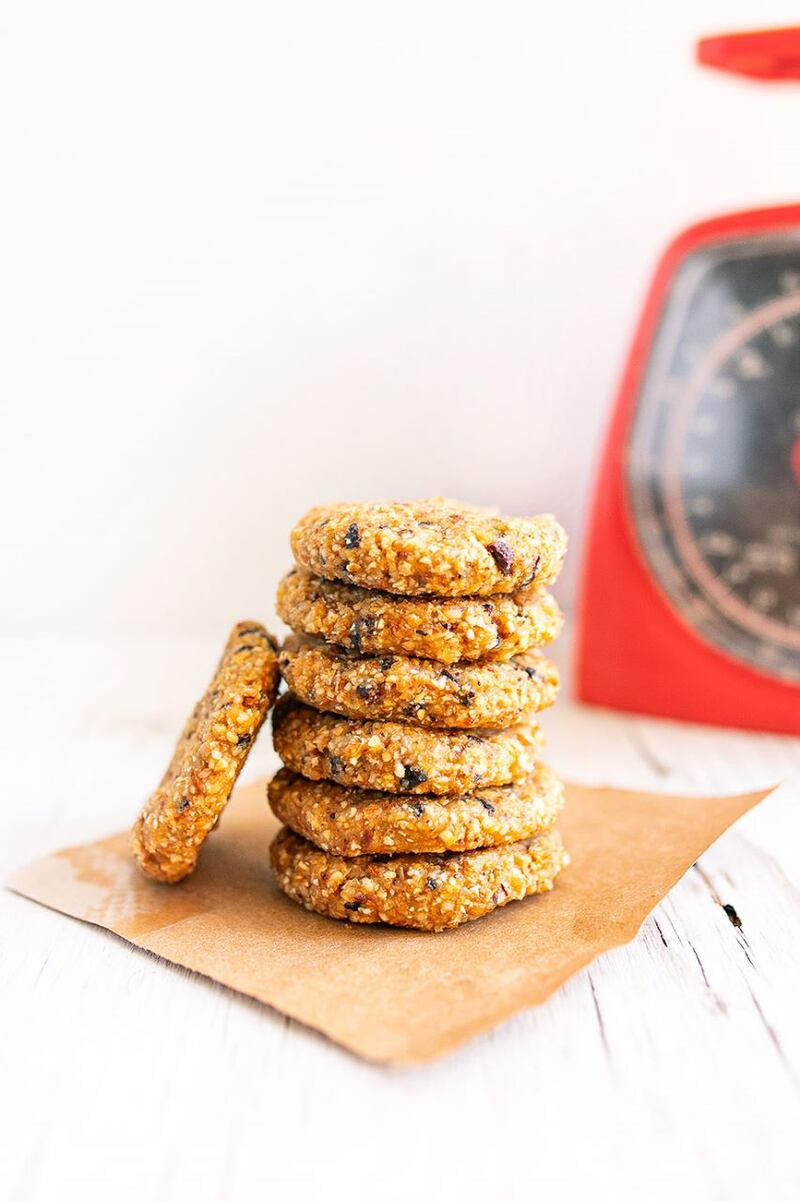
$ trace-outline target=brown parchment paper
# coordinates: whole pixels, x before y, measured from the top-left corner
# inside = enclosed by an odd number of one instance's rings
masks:
[[[573,860],[550,893],[512,904],[477,922],[440,934],[340,923],[305,911],[279,893],[269,871],[267,849],[277,825],[266,807],[264,782],[237,789],[193,876],[173,888],[142,877],[128,855],[126,834],[58,852],[21,869],[9,883],[14,890],[45,905],[117,933],[130,942],[251,996],[322,1032],[360,1056],[401,1065],[433,1059],[526,1006],[543,1002],[569,977],[607,949],[632,940],[645,917],[694,861],[726,828],[772,790],[724,798],[675,796],[567,785],[567,804],[560,826]]]

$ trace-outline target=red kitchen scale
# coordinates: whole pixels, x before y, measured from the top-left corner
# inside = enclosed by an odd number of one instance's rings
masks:
[[[689,228],[669,246],[656,269],[625,368],[601,464],[588,533],[578,635],[576,682],[579,699],[616,708],[714,724],[800,734],[800,204],[726,215]],[[800,79],[800,28],[706,39],[697,50],[701,63],[762,79]]]

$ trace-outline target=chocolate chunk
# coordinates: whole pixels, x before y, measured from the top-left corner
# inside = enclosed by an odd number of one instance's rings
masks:
[[[401,790],[409,790],[423,784],[428,778],[426,773],[420,769],[409,765],[404,765],[404,775],[400,779],[400,786]]]
[[[419,801],[409,802],[409,806],[413,812],[416,816],[421,817],[425,810],[425,805]]]
[[[435,879],[429,876],[426,881],[426,886],[429,890],[434,891],[439,887]]]
[[[459,690],[458,699],[461,704],[466,707],[471,707],[472,704],[475,698],[475,694],[474,690],[467,688]]]
[[[513,549],[505,538],[500,538],[486,547],[486,548],[493,558],[502,574],[506,575],[510,574],[513,565],[514,557]]]
[[[363,649],[363,635],[372,636],[375,630],[376,621],[374,617],[368,615],[357,619],[352,623],[349,632],[351,649],[360,654]]]
[[[489,802],[482,798],[478,797],[479,802],[488,813],[493,814],[495,813],[495,806]]]
[[[527,676],[532,679],[539,679],[539,675],[538,671],[534,667],[526,666],[521,669]]]
[[[379,660],[379,666],[381,670],[385,672],[391,669],[394,663],[394,657],[384,657]]]
[[[248,733],[244,733],[238,737],[236,745],[239,746],[245,746],[249,745],[252,740],[252,735]]]
[[[359,900],[352,902],[345,902],[343,907],[347,910],[352,911],[358,911],[361,907],[363,900]]]
[[[334,754],[329,754],[329,768],[335,779],[340,775],[345,765],[343,760],[338,756]]]
[[[374,695],[374,686],[371,684],[359,684],[356,688],[356,693],[362,700],[371,701]]]
[[[178,803],[177,810],[180,814],[184,812],[189,808],[191,804],[191,799],[188,797],[183,797]]]
[[[344,540],[344,544],[347,549],[352,549],[360,546],[360,531],[357,523],[353,522],[349,526],[346,532]]]

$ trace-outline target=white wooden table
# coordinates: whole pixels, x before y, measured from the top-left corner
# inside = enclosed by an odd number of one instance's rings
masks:
[[[575,779],[672,791],[733,792],[785,779],[783,788],[704,856],[651,917],[634,943],[609,954],[568,983],[548,1004],[520,1015],[447,1059],[420,1070],[394,1071],[369,1066],[274,1012],[126,945],[121,939],[0,892],[0,1105],[0,1197],[21,1199],[248,1198],[271,1186],[287,1196],[569,1198],[798,1198],[800,1179],[800,740],[710,730],[584,709],[564,701],[546,718],[552,764]],[[194,692],[202,688],[217,649],[210,639],[87,640],[45,637],[2,643],[3,817],[0,869],[4,875],[32,856],[127,826],[158,774]],[[248,763],[249,777],[271,770],[272,754],[264,738]]]

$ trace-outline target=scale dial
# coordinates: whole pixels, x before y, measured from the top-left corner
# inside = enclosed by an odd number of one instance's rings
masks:
[[[800,236],[788,235],[745,238],[700,248],[683,261],[668,296],[639,395],[627,458],[627,490],[638,540],[653,577],[679,617],[718,650],[769,676],[800,682]]]

